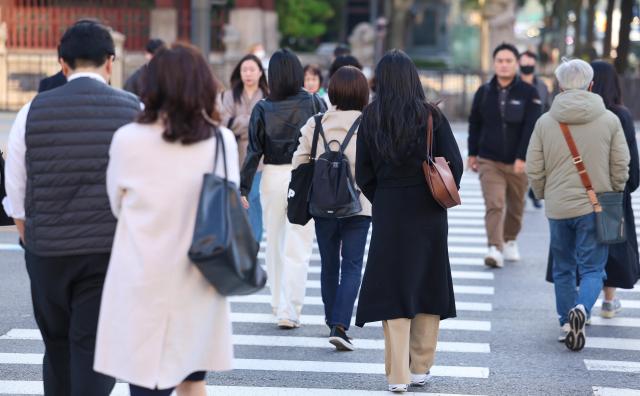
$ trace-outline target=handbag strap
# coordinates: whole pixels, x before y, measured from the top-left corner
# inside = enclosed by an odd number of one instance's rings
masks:
[[[226,151],[224,141],[222,134],[218,128],[212,127],[214,129],[214,133],[216,140],[216,150],[214,157],[214,161],[213,174],[215,174],[217,168],[218,162],[218,156],[221,152],[222,154],[224,170],[224,178],[225,184],[228,180],[227,168]]]
[[[595,212],[601,212],[602,209],[592,185],[592,183],[585,166],[582,158],[578,150],[574,140],[566,123],[560,122],[559,124],[572,156],[572,160],[579,174],[581,181],[587,192],[587,194],[593,207]]]
[[[427,139],[426,137],[427,153],[428,161],[433,163],[433,120],[431,112],[429,111],[428,115],[427,126]]]
[[[320,133],[321,134],[322,130],[322,126],[321,122],[323,114],[319,114],[314,116],[315,124],[314,132],[312,142],[311,152],[309,156],[309,158],[310,162],[311,162],[315,161],[317,150],[317,146],[319,138]]]

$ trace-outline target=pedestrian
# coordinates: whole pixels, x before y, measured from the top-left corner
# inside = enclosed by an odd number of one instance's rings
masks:
[[[551,103],[550,95],[546,83],[535,74],[536,67],[538,58],[536,54],[528,50],[520,54],[519,58],[520,72],[520,78],[525,82],[535,87],[537,90],[541,103],[541,112],[543,113],[549,110]],[[536,199],[531,189],[529,189],[528,196],[531,201],[535,209],[542,209],[542,204],[540,200]]]
[[[604,282],[604,298],[601,306],[600,315],[604,318],[613,318],[622,308],[620,300],[616,298],[616,288],[632,289],[640,277],[640,265],[638,255],[638,248],[631,194],[637,189],[640,183],[640,174],[636,134],[633,119],[629,111],[622,103],[622,92],[617,73],[612,65],[603,61],[595,61],[591,63],[594,72],[592,92],[601,96],[607,109],[615,114],[620,120],[630,154],[629,177],[624,190],[625,194],[623,202],[624,208],[625,229],[627,237],[624,243],[610,245],[605,271],[607,276]],[[547,280],[553,283],[553,259],[550,254],[547,271]]]
[[[385,367],[390,391],[405,392],[408,384],[423,385],[430,379],[429,371],[433,363],[440,320],[455,317],[456,313],[447,242],[448,226],[447,211],[435,201],[426,183],[422,167],[427,151],[426,146],[427,120],[430,115],[433,120],[434,156],[446,157],[458,187],[464,166],[457,144],[447,119],[435,106],[427,103],[415,65],[403,51],[394,50],[387,53],[376,66],[376,97],[364,110],[362,122],[357,137],[356,182],[372,205],[372,235],[357,310],[356,325],[362,327],[365,323],[383,321],[385,344]]]
[[[323,82],[322,71],[318,65],[313,64],[309,64],[304,67],[304,87],[308,92],[313,94],[317,94],[322,97],[326,92],[322,86]]]
[[[526,151],[533,128],[541,112],[541,103],[535,88],[517,77],[518,51],[512,44],[503,43],[494,49],[493,56],[495,75],[489,82],[481,86],[475,94],[469,119],[468,153],[468,168],[479,173],[480,182],[485,203],[485,224],[489,248],[484,260],[485,265],[494,268],[502,268],[505,261],[520,261],[520,254],[516,240],[521,228],[527,188],[527,177],[524,172]]]
[[[363,67],[357,58],[349,54],[347,55],[340,55],[335,58],[330,66],[329,71],[328,78],[330,79],[337,70],[344,66],[352,66],[362,71]],[[321,97],[330,109],[332,105],[328,93],[324,92],[326,93]]]
[[[287,187],[291,177],[292,165],[292,157],[297,147],[301,128],[312,115],[326,111],[324,103],[316,95],[310,94],[303,89],[304,77],[302,65],[294,53],[286,49],[281,49],[272,55],[268,72],[269,95],[255,106],[252,112],[249,125],[249,144],[246,158],[241,171],[241,190],[243,205],[247,208],[251,207],[246,197],[250,194],[259,162],[263,159],[265,164],[260,185],[260,198],[263,210],[263,221],[268,238],[266,249],[266,262],[271,294],[271,305],[279,327],[283,329],[292,329],[300,326],[300,315],[304,299],[308,265],[311,257],[314,232],[312,221],[304,226],[289,223],[286,216],[287,201]]]
[[[221,93],[220,115],[222,124],[233,131],[238,145],[240,167],[244,162],[249,142],[249,122],[252,110],[258,102],[267,96],[269,91],[265,74],[260,59],[254,55],[248,54],[240,60],[234,69],[231,76],[231,89]],[[260,202],[259,188],[262,175],[262,163],[256,172],[248,198],[249,204],[248,214],[251,227],[258,242],[262,240],[263,225],[262,220],[262,208]]]
[[[133,93],[139,97],[142,97],[142,90],[145,85],[143,78],[143,74],[149,61],[150,61],[158,50],[166,47],[166,44],[160,39],[150,39],[145,48],[145,63],[134,72],[126,81],[124,87],[125,90]]]
[[[612,191],[623,191],[628,178],[630,154],[620,121],[613,113],[607,110],[601,96],[590,92],[593,85],[593,68],[581,59],[562,62],[555,73],[561,92],[556,96],[549,112],[544,114],[536,124],[527,154],[527,173],[536,197],[546,201],[545,209],[550,226],[551,253],[553,257],[553,275],[556,299],[556,307],[566,346],[573,351],[583,349],[585,342],[584,327],[603,285],[609,245],[598,243],[594,209],[575,165],[583,163],[596,193]],[[580,155],[580,161],[574,160],[559,123],[566,123]],[[577,277],[580,285],[576,291]]]
[[[118,221],[111,259],[105,283],[97,337],[95,370],[130,383],[131,396],[170,395],[176,386],[179,395],[205,395],[205,371],[231,370],[232,360],[231,321],[229,303],[205,278],[199,270],[188,258],[202,184],[202,175],[212,171],[217,142],[215,132],[218,128],[224,141],[228,180],[239,185],[238,153],[233,132],[210,123],[215,110],[216,88],[207,61],[197,49],[187,44],[174,44],[171,48],[160,50],[148,65],[143,92],[144,110],[135,122],[124,126],[117,131],[112,142],[107,173],[107,186],[111,208]],[[221,177],[225,176],[223,161],[220,157],[214,172]]]
[[[341,218],[322,217],[314,216],[316,235],[321,258],[321,292],[325,314],[325,321],[331,330],[329,340],[338,350],[347,351],[354,350],[354,346],[347,334],[350,324],[356,297],[360,286],[364,252],[371,221],[371,204],[364,195],[360,194],[361,211],[353,216]],[[324,136],[318,139],[316,158],[325,152],[324,141],[329,142],[331,150],[338,150],[338,145],[343,145],[351,128],[358,126],[362,109],[367,105],[369,96],[368,82],[360,70],[351,66],[345,66],[337,71],[331,79],[329,85],[329,95],[334,106],[320,117]],[[309,162],[316,123],[316,119],[312,116],[302,129],[299,145],[293,157],[293,167]],[[351,175],[355,175],[356,147],[357,134],[350,137],[343,151],[350,165]]]
[[[4,203],[7,213],[14,218],[25,253],[26,265],[30,280],[35,320],[41,332],[45,347],[43,363],[44,394],[64,396],[109,395],[114,385],[114,379],[93,370],[96,328],[104,279],[109,261],[116,222],[109,208],[105,182],[109,146],[115,131],[135,118],[140,109],[139,101],[134,95],[107,85],[112,71],[115,49],[110,30],[97,22],[81,21],[68,28],[61,39],[59,48],[63,71],[68,80],[65,85],[39,94],[19,111],[9,136],[6,175],[7,198]],[[119,347],[117,343],[112,346],[113,351]]]

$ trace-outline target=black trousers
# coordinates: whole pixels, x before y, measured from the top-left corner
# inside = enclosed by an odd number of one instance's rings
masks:
[[[44,395],[49,396],[108,396],[115,385],[114,379],[93,371],[96,332],[103,285],[109,260],[109,254],[57,257],[42,257],[25,251],[26,266],[31,282],[31,290],[35,319],[41,332],[45,346],[43,365]]]

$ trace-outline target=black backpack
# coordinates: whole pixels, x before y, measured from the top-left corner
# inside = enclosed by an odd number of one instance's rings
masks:
[[[342,218],[356,215],[363,210],[359,199],[360,191],[356,188],[349,161],[344,152],[360,123],[361,117],[357,118],[351,127],[342,143],[336,140],[327,142],[321,123],[322,115],[316,115],[315,120],[326,151],[315,160],[309,205],[309,211],[312,216],[324,218]],[[336,151],[331,150],[331,143],[338,143],[340,148]]]

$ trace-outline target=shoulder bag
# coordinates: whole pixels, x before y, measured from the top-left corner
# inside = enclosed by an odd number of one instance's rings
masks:
[[[573,162],[579,174],[581,181],[584,186],[596,216],[596,229],[598,242],[604,244],[613,244],[625,242],[626,238],[623,204],[624,192],[611,192],[595,193],[593,187],[582,158],[573,139],[568,126],[566,123],[559,123],[563,134],[571,153]]]
[[[439,205],[446,209],[462,204],[456,183],[447,161],[445,157],[433,157],[433,119],[430,111],[427,123],[427,134],[426,138],[427,150],[427,159],[423,161],[423,170],[427,184],[434,199]]]
[[[228,181],[226,156],[222,132],[215,128],[216,150],[213,171],[204,175],[198,207],[194,234],[188,256],[205,277],[217,290],[222,296],[245,295],[257,292],[266,285],[266,273],[258,263],[257,258],[259,244],[255,239],[247,218],[247,214],[241,204],[239,191],[234,184]],[[223,154],[224,178],[215,175],[219,153]]]

